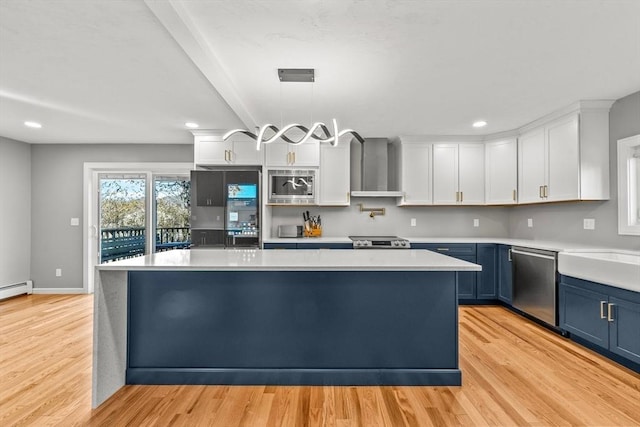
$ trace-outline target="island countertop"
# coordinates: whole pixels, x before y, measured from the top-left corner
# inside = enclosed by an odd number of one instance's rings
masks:
[[[191,250],[177,250],[162,252],[100,265],[96,268],[103,271],[114,270],[145,270],[149,271],[166,270],[204,271],[215,270],[238,271],[292,270],[305,271],[362,271],[366,270],[387,271],[481,271],[481,266],[430,251],[420,250],[367,249],[359,250],[346,249],[322,250],[269,250],[247,249],[195,249]]]

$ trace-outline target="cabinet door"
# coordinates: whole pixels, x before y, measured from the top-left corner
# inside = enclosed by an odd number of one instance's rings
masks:
[[[609,301],[612,312],[609,317],[614,320],[609,322],[609,350],[636,363],[640,363],[640,304],[615,297],[610,297]]]
[[[435,144],[433,147],[433,204],[457,204],[458,200],[458,144]]]
[[[432,171],[431,158],[431,144],[411,143],[413,144],[402,144],[401,149],[400,186],[403,196],[402,205],[428,205],[433,203],[432,194],[432,184],[431,175]]]
[[[223,172],[217,171],[192,171],[192,182],[196,182],[194,188],[196,204],[198,206],[224,206],[223,177]]]
[[[485,178],[485,165],[484,144],[460,144],[458,147],[458,189],[460,193],[460,203],[470,205],[485,204],[485,186],[484,182]]]
[[[263,151],[261,150],[257,150],[255,141],[239,139],[241,140],[234,140],[232,150],[229,154],[230,162],[236,165],[262,165]]]
[[[292,165],[293,159],[291,147],[291,144],[283,141],[279,141],[268,144],[264,144],[261,149],[265,150],[266,162],[267,167],[271,167],[275,166],[280,167],[287,167]]]
[[[232,141],[222,141],[220,137],[197,137],[194,141],[194,162],[198,165],[224,165],[229,163],[231,159],[232,147]]]
[[[510,204],[515,204],[517,200],[517,141],[515,138],[500,141],[490,142],[485,145],[485,190],[486,204],[490,205],[495,204],[503,205]]]
[[[511,255],[510,251],[512,247],[505,245],[500,245],[498,251],[499,251],[498,256],[498,298],[502,301],[511,304],[512,300],[512,291],[513,277]]]
[[[608,348],[608,343],[609,327],[606,318],[606,305],[608,301],[608,296],[598,292],[561,283],[560,286],[560,305],[559,310],[560,324],[560,328],[604,348]]]
[[[497,255],[498,249],[496,244],[478,244],[477,246],[477,263],[482,266],[482,271],[477,274],[476,295],[477,299],[497,299]]]
[[[476,282],[477,276],[476,272],[458,272],[457,277],[458,299],[461,300],[472,300],[476,299]],[[469,262],[476,263],[476,256],[453,256],[456,258]]]
[[[329,144],[322,144],[320,148],[319,189],[318,205],[348,206],[350,202],[350,146],[345,143],[334,147]]]
[[[292,145],[293,158],[292,164],[296,167],[308,166],[311,167],[318,167],[320,163],[320,155],[319,142],[315,140],[309,140],[304,143],[299,145]]]
[[[518,140],[518,199],[519,203],[523,203],[540,202],[544,200],[542,196],[542,189],[545,184],[545,136],[544,129],[541,128],[522,135]]]
[[[579,178],[580,174],[579,163],[579,149],[578,118],[577,114],[550,124],[546,126],[547,151],[548,164],[546,197],[546,201],[576,200],[580,198],[580,189]]]

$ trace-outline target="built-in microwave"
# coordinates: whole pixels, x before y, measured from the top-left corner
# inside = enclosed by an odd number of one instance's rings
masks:
[[[316,189],[315,184],[316,170],[311,169],[307,170],[268,170],[268,189],[269,193],[268,202],[274,204],[316,204]]]

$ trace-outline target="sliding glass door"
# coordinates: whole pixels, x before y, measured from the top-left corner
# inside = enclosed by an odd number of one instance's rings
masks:
[[[186,248],[190,247],[190,179],[188,174],[154,174],[150,172],[138,173],[102,173],[98,175],[98,213],[99,217],[98,244],[98,263],[104,263],[139,256],[155,252]]]
[[[147,195],[146,186],[147,178],[145,174],[99,174],[99,262],[103,263],[143,255],[147,252],[147,226],[146,215]]]
[[[190,225],[190,177],[186,175],[154,175],[154,197],[155,237],[154,252],[158,252],[189,247],[191,242]]]

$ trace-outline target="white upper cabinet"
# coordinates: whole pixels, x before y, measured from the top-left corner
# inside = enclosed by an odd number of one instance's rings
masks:
[[[538,203],[575,200],[607,200],[609,196],[609,134],[608,113],[612,101],[581,101],[571,112],[546,120],[542,119],[527,127],[518,139],[518,203]]]
[[[222,140],[222,132],[206,134],[199,130],[194,139],[194,161],[196,165],[262,165],[262,152],[256,149],[256,143],[249,138],[235,135],[226,141]]]
[[[484,183],[485,165],[484,144],[479,143],[457,144],[434,144],[433,149],[433,204],[454,204],[471,205],[484,204]]]
[[[403,141],[398,145],[399,151],[399,161],[400,161],[398,173],[400,190],[403,194],[403,198],[399,201],[399,205],[429,205],[433,204],[432,190],[432,164],[431,160],[432,150],[432,144],[419,142],[407,142]]]
[[[545,133],[543,127],[521,135],[518,141],[518,181],[519,185],[518,192],[519,203],[524,203],[539,202],[543,200],[546,169],[546,165]]]
[[[578,114],[573,114],[521,135],[519,139],[519,179],[520,203],[544,202],[579,199],[579,158],[578,135]]]
[[[264,149],[266,153],[266,163],[267,167],[318,167],[320,163],[320,150],[318,140],[309,140],[299,145],[287,143],[283,141],[279,141],[264,145]]]
[[[459,201],[458,176],[458,144],[435,144],[433,148],[433,204],[457,204]]]
[[[336,147],[329,144],[320,144],[319,191],[318,205],[331,206],[350,206],[350,144],[347,142],[340,142]]]
[[[504,205],[517,203],[517,138],[509,138],[485,143],[485,196],[487,205]]]

